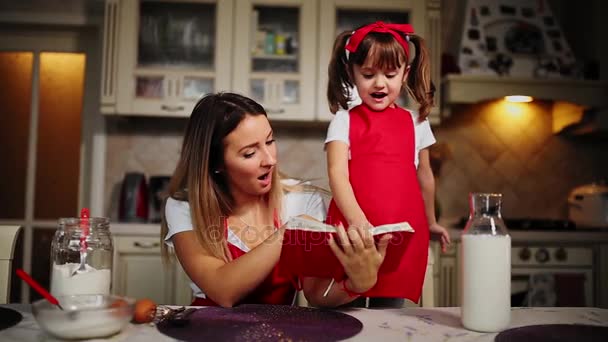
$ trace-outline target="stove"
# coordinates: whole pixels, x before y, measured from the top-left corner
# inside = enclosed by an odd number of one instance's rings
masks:
[[[503,219],[508,230],[527,231],[572,231],[576,230],[576,225],[573,221],[567,220],[552,219],[532,218],[506,218],[508,219]],[[463,229],[468,221],[468,217],[462,217],[453,227]]]
[[[595,305],[594,276],[594,250],[591,246],[572,244],[566,244],[562,242],[524,242],[520,241],[512,244],[511,255],[512,274],[511,285],[511,306],[591,306]],[[508,218],[503,220],[509,231],[559,232],[580,231],[582,227],[577,228],[574,222],[567,220],[531,218]],[[468,221],[468,217],[463,217],[453,227],[463,229]]]

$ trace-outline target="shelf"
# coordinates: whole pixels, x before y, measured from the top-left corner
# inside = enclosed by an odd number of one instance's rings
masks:
[[[488,75],[464,75],[450,74],[443,79],[443,94],[444,104],[465,103],[473,103],[501,98],[507,95],[527,95],[542,100],[553,100],[570,102],[587,107],[601,107],[608,106],[608,82],[600,81],[575,80],[565,79],[542,79],[511,77],[504,77]]]
[[[278,55],[263,54],[259,55],[252,55],[252,58],[255,59],[277,60],[284,60],[293,61],[297,60],[298,56],[296,54],[282,55]]]

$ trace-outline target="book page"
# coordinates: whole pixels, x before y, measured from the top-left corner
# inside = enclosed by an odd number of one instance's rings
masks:
[[[298,215],[300,216],[293,217],[288,220],[286,224],[286,229],[295,230],[301,230],[317,232],[337,233],[335,227],[319,221],[307,215]],[[401,222],[399,223],[389,224],[377,226],[371,229],[373,235],[383,234],[393,232],[409,232],[413,233],[414,229],[406,222]]]

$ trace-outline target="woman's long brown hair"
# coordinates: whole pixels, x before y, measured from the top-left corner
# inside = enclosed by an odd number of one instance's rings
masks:
[[[410,62],[406,58],[405,50],[391,34],[387,33],[371,32],[365,36],[356,51],[347,57],[345,51],[348,38],[352,35],[352,31],[345,31],[338,35],[334,43],[332,56],[328,68],[328,82],[327,95],[330,111],[335,114],[340,108],[348,109],[348,102],[351,96],[350,91],[354,84],[353,65],[363,65],[368,58],[373,58],[373,66],[379,68],[399,68],[404,62],[410,69],[404,85],[408,92],[419,104],[419,121],[426,119],[433,105],[434,89],[430,76],[429,54],[424,41],[421,37],[411,34],[407,36],[414,48],[415,54]],[[413,49],[409,49],[411,54]]]
[[[264,108],[256,102],[241,95],[230,93],[218,93],[205,96],[197,103],[188,122],[185,132],[179,160],[168,187],[168,197],[189,203],[193,229],[202,248],[211,255],[226,261],[231,260],[226,241],[224,222],[234,209],[234,202],[224,172],[214,172],[224,168],[224,138],[237,127],[240,122],[248,115],[266,115]],[[281,211],[282,190],[278,170],[276,166],[273,170],[271,190],[267,197],[270,209]],[[165,214],[166,198],[161,209],[161,252],[165,262],[172,260],[164,240],[168,230]]]

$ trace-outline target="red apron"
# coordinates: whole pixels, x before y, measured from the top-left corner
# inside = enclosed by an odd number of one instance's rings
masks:
[[[415,232],[399,243],[406,244],[406,249],[395,272],[379,273],[377,284],[363,295],[370,297],[388,297],[407,298],[417,303],[420,297],[427,263],[429,240],[429,230],[422,196],[414,163],[415,147],[415,138],[413,118],[409,112],[401,108],[388,108],[381,112],[373,111],[363,104],[350,110],[350,121],[349,138],[350,142],[349,179],[357,201],[371,224],[375,226],[406,221],[412,226]],[[346,221],[332,199],[328,212],[327,222],[333,225],[340,223],[347,227]]]
[[[266,304],[291,305],[295,294],[294,280],[289,278],[284,277],[279,274],[278,263],[277,263],[268,277],[255,289],[234,306],[241,304]],[[228,243],[228,248],[234,261],[247,253],[236,246]],[[217,306],[219,305],[209,298],[196,298],[191,305],[198,306]],[[281,225],[279,221],[275,212],[275,228]],[[225,232],[227,238],[228,232],[227,220],[224,220]]]

